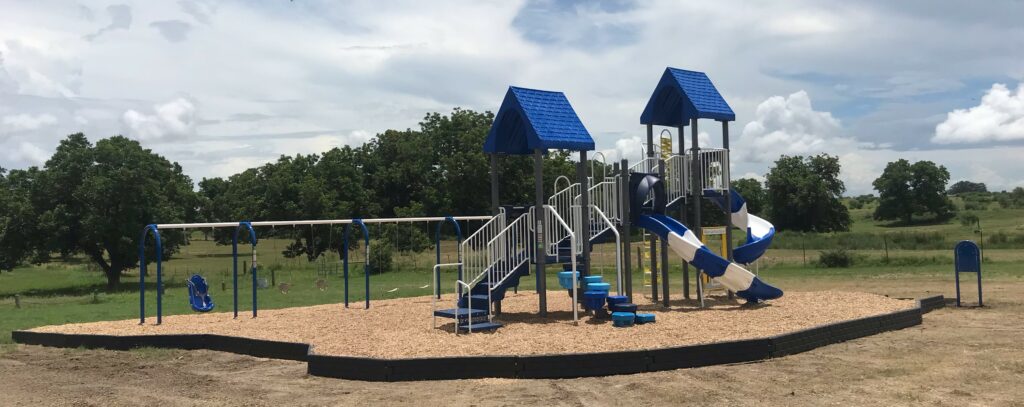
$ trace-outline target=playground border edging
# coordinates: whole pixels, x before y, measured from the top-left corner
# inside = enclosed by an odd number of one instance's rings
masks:
[[[308,375],[366,381],[404,381],[485,378],[568,378],[640,373],[765,360],[803,352],[827,345],[922,324],[922,314],[943,306],[945,301],[941,295],[918,300],[918,305],[914,308],[891,313],[819,326],[771,337],[645,350],[614,352],[512,356],[470,356],[387,359],[316,354],[313,345],[207,334],[121,336],[12,331],[12,339],[17,343],[52,347],[124,350],[141,347],[184,349],[206,349],[267,358],[306,361]]]

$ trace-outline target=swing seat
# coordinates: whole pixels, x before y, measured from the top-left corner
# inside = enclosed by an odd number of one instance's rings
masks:
[[[189,293],[189,302],[192,309],[197,312],[210,312],[214,307],[214,303],[208,293],[208,285],[206,280],[199,274],[195,274],[188,279],[186,283]]]

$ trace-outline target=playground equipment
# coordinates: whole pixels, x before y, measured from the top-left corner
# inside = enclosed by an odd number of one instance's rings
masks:
[[[191,307],[194,311],[201,312],[206,312],[211,311],[214,307],[214,303],[208,293],[208,285],[206,280],[199,274],[194,274],[188,279],[186,283],[188,291],[189,301]]]
[[[365,224],[380,223],[413,222],[478,221],[491,219],[491,216],[452,216],[448,217],[421,217],[399,218],[358,219],[309,220],[287,221],[257,221],[162,224],[151,224],[144,227],[139,240],[140,281],[140,324],[144,324],[146,319],[145,306],[145,279],[147,267],[146,252],[146,240],[151,235],[155,247],[156,278],[156,292],[157,324],[162,324],[162,296],[163,292],[162,267],[162,245],[159,230],[178,229],[182,230],[204,228],[235,228],[232,251],[234,268],[232,277],[233,287],[234,316],[237,317],[238,301],[238,271],[237,267],[238,255],[238,233],[243,227],[249,231],[249,240],[252,246],[251,272],[253,281],[252,288],[252,317],[257,317],[257,306],[259,281],[256,260],[256,249],[258,242],[254,227],[265,227],[317,225],[343,225],[360,224],[368,242],[368,233],[365,229]],[[366,273],[365,284],[366,307],[369,308],[369,273]],[[344,276],[346,287],[348,287],[348,275],[347,270]],[[348,292],[346,288],[346,306]],[[367,245],[367,260],[369,254]]]
[[[954,249],[954,267],[956,291],[956,306],[961,307],[960,273],[975,273],[977,277],[978,299],[978,306],[983,307],[981,271],[981,256],[979,248],[973,241],[968,240],[964,240],[957,243]]]
[[[547,316],[546,263],[560,263],[566,276],[558,280],[572,298],[573,321],[578,324],[578,305],[597,311],[599,299],[617,299],[608,305],[612,313],[631,313],[636,323],[630,264],[630,239],[632,226],[651,232],[650,261],[652,299],[658,303],[660,289],[663,306],[669,305],[668,256],[669,248],[683,259],[683,292],[689,298],[689,268],[691,264],[746,300],[756,302],[777,298],[783,294],[742,267],[762,255],[774,236],[774,228],[765,220],[748,214],[744,200],[730,188],[728,123],[736,116],[704,73],[667,67],[639,120],[648,128],[644,158],[630,167],[627,159],[595,172],[596,161],[587,160],[587,152],[593,150],[595,143],[563,93],[515,87],[509,87],[482,148],[490,157],[491,216],[433,218],[363,219],[152,225],[145,227],[140,244],[140,261],[145,271],[145,239],[151,232],[157,247],[157,286],[161,285],[159,228],[236,227],[234,255],[237,264],[237,233],[242,227],[248,227],[253,250],[253,317],[256,313],[255,226],[345,224],[344,253],[345,307],[348,303],[348,244],[352,225],[359,225],[365,242],[365,307],[369,309],[370,239],[366,224],[426,221],[453,222],[459,240],[457,262],[441,264],[440,243],[432,276],[435,301],[433,317],[456,319],[455,332],[494,330],[502,325],[493,318],[501,313],[501,302],[510,288],[516,290],[522,277],[535,274],[539,316]],[[500,205],[498,161],[504,155],[532,155],[534,159],[535,200],[532,205]],[[714,254],[695,237],[701,234],[701,199],[710,198],[728,213],[722,257]],[[550,148],[579,152],[576,182],[560,176],[551,196],[544,196],[543,157]],[[609,296],[613,284],[589,278],[593,245],[615,240],[615,296]],[[458,267],[456,308],[438,310],[435,304],[441,293],[440,269]],[[722,148],[700,148],[698,144],[698,118],[722,122]],[[484,220],[485,224],[463,241],[458,220]],[[747,231],[746,243],[734,249],[731,237],[733,226]],[[654,143],[654,125],[676,127],[679,141],[673,153],[672,132],[665,128]],[[691,126],[691,149],[685,153],[684,127]],[[693,226],[693,231],[668,215],[669,210],[679,210],[679,218]],[[145,322],[144,298],[140,292],[140,322]],[[157,291],[157,322],[161,316],[161,294]],[[235,306],[237,311],[237,265],[235,275]],[[626,325],[626,316],[618,317]]]

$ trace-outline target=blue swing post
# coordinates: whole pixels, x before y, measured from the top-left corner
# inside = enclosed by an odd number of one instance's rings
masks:
[[[255,259],[255,252],[257,244],[257,238],[253,227],[249,221],[241,221],[235,229],[232,240],[233,250],[232,254],[233,258],[233,286],[234,318],[238,318],[238,245],[239,231],[244,227],[248,229],[253,256],[251,264],[252,284],[252,318],[257,317],[257,267]]]
[[[460,224],[451,216],[446,216],[444,221],[438,223],[436,227],[435,237],[436,265],[441,264],[441,231],[444,224],[449,222],[453,225],[457,238],[457,263],[459,263],[458,270],[458,278],[461,282],[463,278],[463,273],[461,252],[462,234]],[[440,299],[441,295],[441,280],[439,272],[436,277],[436,290],[435,294],[437,299]],[[459,295],[461,298],[462,290],[461,285],[459,288]]]
[[[349,239],[351,232],[351,225],[356,224],[361,227],[365,243],[365,259],[364,263],[365,285],[365,309],[370,308],[370,275],[369,270],[370,248],[369,249],[370,242],[368,230],[362,219],[353,219],[353,221],[345,226],[343,241],[343,266],[344,288],[344,304],[347,309],[349,305]]]
[[[156,224],[151,224],[144,227],[139,242],[139,253],[140,275],[139,283],[140,291],[140,325],[145,324],[145,281],[146,269],[145,246],[146,239],[151,231],[154,239],[156,259],[157,275],[157,281],[156,285],[157,291],[157,325],[161,324],[162,319],[162,243],[158,228]]]
[[[972,241],[968,240],[964,240],[957,243],[954,249],[954,265],[956,292],[956,306],[961,308],[960,273],[975,273],[977,277],[978,299],[978,306],[983,307],[982,292],[981,269],[981,255],[979,247]]]

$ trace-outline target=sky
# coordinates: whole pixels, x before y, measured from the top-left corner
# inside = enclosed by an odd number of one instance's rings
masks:
[[[341,145],[359,145],[386,129],[415,128],[428,112],[450,112],[453,107],[496,111],[509,85],[564,92],[607,159],[639,159],[645,132],[638,118],[666,66],[706,72],[737,115],[730,127],[733,178],[762,178],[778,155],[829,153],[840,157],[848,195],[867,193],[888,162],[901,158],[934,161],[949,168],[952,181],[971,180],[1004,191],[1024,183],[1024,1],[993,0],[982,3],[951,1],[588,1],[204,1],[0,1],[0,166],[8,169],[42,165],[65,135],[83,131],[92,141],[118,134],[139,140],[143,146],[181,164],[193,179],[228,176],[286,155],[319,153]],[[721,125],[708,121],[700,125],[703,146],[721,146]]]

